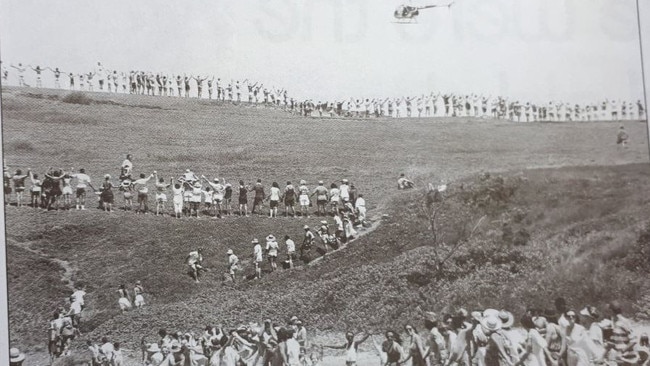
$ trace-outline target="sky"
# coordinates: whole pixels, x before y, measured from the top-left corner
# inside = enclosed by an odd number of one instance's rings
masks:
[[[503,95],[522,100],[583,102],[608,98],[635,100],[643,98],[641,68],[635,2],[631,0],[456,0],[452,7],[422,10],[416,24],[396,24],[392,15],[400,0],[248,0],[234,1],[206,0],[124,0],[102,1],[74,0],[0,0],[0,55],[5,65],[16,63],[56,67],[77,73],[92,71],[99,60],[109,69],[212,75],[227,80],[256,80],[270,86],[286,88],[293,96],[318,100],[415,95],[437,91],[465,94]],[[411,5],[445,4],[447,0],[402,0]]]

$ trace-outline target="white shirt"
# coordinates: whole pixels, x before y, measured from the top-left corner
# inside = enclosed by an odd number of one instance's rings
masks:
[[[293,240],[287,238],[286,243],[288,253],[292,253],[295,252],[295,244]]]
[[[278,250],[279,246],[277,242],[275,241],[267,241],[266,248],[267,251],[269,256],[277,256],[278,254]]]
[[[276,187],[271,187],[270,194],[270,200],[277,201],[281,200],[280,199],[280,189]]]
[[[85,188],[87,184],[91,182],[91,181],[90,177],[86,174],[82,173],[75,173],[77,174],[73,174],[70,176],[77,179],[77,188]]]
[[[286,339],[287,355],[287,362],[289,366],[300,366],[300,345],[297,340],[293,338]]]
[[[77,300],[76,300],[72,302],[70,306],[70,310],[72,311],[72,314],[80,314],[82,310],[81,307],[81,303]]]
[[[75,301],[80,302],[81,305],[85,304],[84,303],[84,297],[86,294],[86,292],[82,290],[76,290],[72,295],[73,298],[74,296]]]
[[[262,249],[260,244],[256,244],[254,247],[254,253],[255,261],[258,262],[262,262],[263,260]]]
[[[355,207],[365,207],[365,201],[362,197],[358,197],[360,198],[357,198],[355,203]]]
[[[347,184],[343,184],[339,187],[340,193],[340,195],[342,199],[349,198],[349,187]]]

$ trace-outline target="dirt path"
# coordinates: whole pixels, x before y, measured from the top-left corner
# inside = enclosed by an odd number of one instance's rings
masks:
[[[21,242],[11,238],[6,237],[7,243],[18,247],[45,259],[49,261],[53,262],[60,266],[64,271],[61,277],[62,282],[73,292],[75,291],[74,284],[73,280],[77,271],[77,270],[70,262],[54,257],[48,255],[39,250],[30,247],[30,242]]]
[[[313,260],[306,265],[308,266],[312,266],[317,264],[325,258],[325,257],[343,250],[351,244],[360,238],[371,233],[372,232],[377,229],[381,222],[381,216],[375,215],[370,219],[371,225],[368,227],[354,228],[359,233],[356,237],[345,244],[340,246],[338,249],[328,252],[321,256]]]

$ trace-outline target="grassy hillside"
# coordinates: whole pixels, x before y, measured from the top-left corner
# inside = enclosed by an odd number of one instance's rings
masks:
[[[28,94],[22,89],[3,90],[4,156],[9,166],[45,171],[49,166],[85,167],[96,183],[104,173],[117,174],[124,153],[133,153],[136,173],[156,170],[167,177],[189,167],[201,173],[251,181],[259,177],[265,182],[307,179],[311,184],[321,178],[330,183],[346,176],[366,195],[372,218],[387,214],[375,231],[314,266],[268,275],[259,282],[221,283],[228,247],[248,261],[253,237],[292,235],[299,238],[304,224],[315,225],[319,219],[228,218],[223,220],[179,220],[121,212],[35,212],[28,208],[6,208],[11,341],[36,351],[43,342],[45,320],[54,307],[62,304],[70,283],[86,283],[89,294],[83,327],[84,339],[106,335],[134,347],[142,335],[152,336],[159,327],[194,331],[212,323],[232,324],[269,317],[279,320],[296,313],[319,331],[395,326],[419,318],[419,308],[437,309],[461,304],[468,307],[506,306],[520,313],[526,306],[547,307],[551,297],[562,294],[573,304],[600,304],[612,298],[624,299],[629,310],[645,292],[643,255],[647,255],[647,198],[649,169],[644,124],[631,121],[624,123],[633,140],[628,150],[619,152],[614,145],[616,123],[517,124],[473,119],[346,120],[304,119],[276,110],[171,98],[88,94],[90,105],[64,103],[64,93],[51,91]],[[442,180],[452,181],[446,220],[448,244],[453,243],[455,227],[471,225],[483,215],[488,215],[474,237],[440,273],[433,271],[431,241],[420,209],[421,191],[397,192],[394,184],[400,171],[414,176],[418,183]],[[149,306],[136,312],[119,315],[116,289],[121,282],[130,285],[140,279],[147,290]],[[206,247],[206,264],[213,269],[198,286],[186,276],[183,261],[188,251],[200,246]],[[478,179],[478,171],[508,171],[504,184],[513,194],[497,204],[480,204],[480,200],[498,181]],[[72,267],[71,274],[61,267],[61,259]],[[528,170],[548,166],[565,168]]]

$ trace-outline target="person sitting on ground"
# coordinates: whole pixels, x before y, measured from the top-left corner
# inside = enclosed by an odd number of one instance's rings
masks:
[[[414,188],[414,183],[410,180],[407,178],[406,178],[404,173],[402,173],[401,172],[400,177],[397,182],[398,184],[398,189],[407,189]]]

